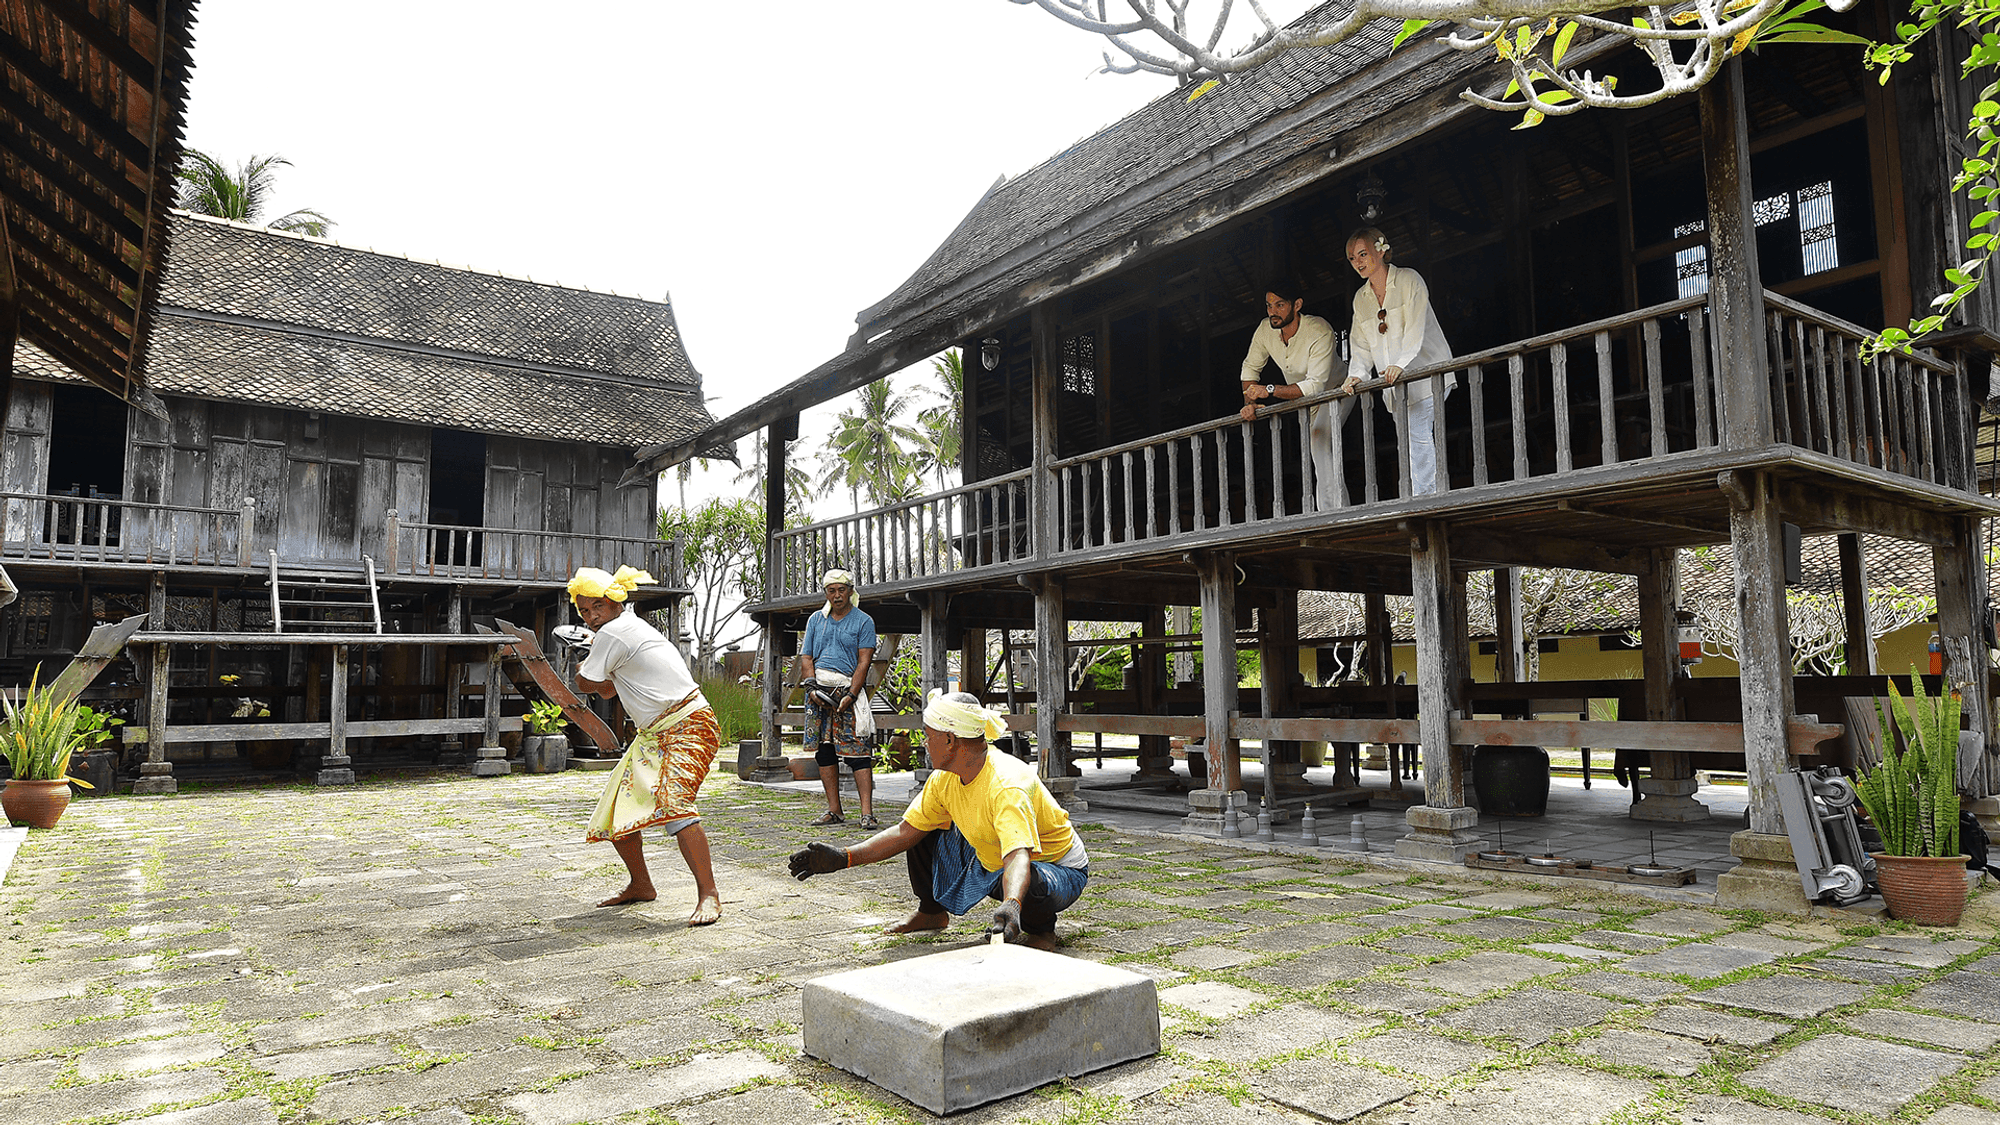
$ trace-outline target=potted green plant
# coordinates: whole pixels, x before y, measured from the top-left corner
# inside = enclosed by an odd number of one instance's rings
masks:
[[[110,793],[116,776],[116,752],[104,748],[113,736],[113,728],[124,725],[125,720],[107,712],[98,710],[80,703],[77,709],[76,729],[82,740],[73,753],[71,762],[72,776],[81,780],[85,787],[103,793]]]
[[[567,721],[560,706],[548,700],[533,701],[523,720],[529,733],[523,738],[522,757],[527,773],[554,773],[566,770],[569,754],[567,735],[562,732]]]
[[[7,725],[0,735],[0,754],[7,758],[12,775],[0,796],[0,807],[10,822],[22,822],[33,828],[53,828],[71,799],[71,783],[88,787],[89,783],[67,776],[71,755],[86,739],[78,724],[79,705],[72,699],[59,699],[52,690],[41,687],[33,677],[29,686],[16,694],[0,691],[0,710],[4,710]]]
[[[1954,926],[1959,922],[1967,895],[1966,856],[1959,851],[1960,800],[1957,785],[1960,698],[1956,691],[1929,698],[1913,667],[1913,693],[1907,704],[1891,680],[1889,704],[1877,699],[1880,763],[1860,775],[1855,791],[1883,843],[1883,852],[1874,853],[1877,885],[1892,917],[1921,925]]]

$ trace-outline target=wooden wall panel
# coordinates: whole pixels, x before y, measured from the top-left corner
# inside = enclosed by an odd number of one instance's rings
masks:
[[[0,490],[40,494],[46,491],[52,411],[51,387],[46,383],[24,380],[14,383],[4,431],[4,441],[0,441]],[[42,505],[11,500],[5,504],[4,531],[7,540],[17,542],[40,538],[42,531]]]

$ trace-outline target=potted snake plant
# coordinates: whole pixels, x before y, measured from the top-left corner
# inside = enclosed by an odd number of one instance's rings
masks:
[[[0,755],[5,755],[12,775],[0,793],[0,806],[10,823],[17,822],[39,829],[54,828],[71,799],[71,784],[92,788],[88,782],[67,776],[72,753],[84,744],[87,735],[79,721],[79,704],[73,699],[59,699],[52,689],[38,685],[38,672],[27,688],[16,692],[0,691],[0,711],[4,711],[7,726],[0,733]]]
[[[1883,851],[1875,854],[1877,885],[1892,917],[1922,925],[1957,926],[1967,897],[1966,857],[1959,849],[1958,741],[1961,697],[1954,690],[1931,698],[1913,667],[1911,697],[1907,702],[1890,680],[1890,701],[1877,700],[1880,735],[1879,764],[1860,775],[1855,792],[1882,840]]]

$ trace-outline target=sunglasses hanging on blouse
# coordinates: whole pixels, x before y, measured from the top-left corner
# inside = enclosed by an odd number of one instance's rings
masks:
[[[1388,326],[1386,320],[1386,308],[1378,308],[1378,333],[1385,334],[1388,332]]]

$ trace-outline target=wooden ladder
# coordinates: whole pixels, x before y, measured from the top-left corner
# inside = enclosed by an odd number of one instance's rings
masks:
[[[375,567],[371,556],[363,555],[364,575],[353,581],[336,577],[288,578],[281,572],[274,549],[269,554],[269,583],[273,633],[327,633],[348,632],[378,636],[384,633]]]
[[[576,726],[597,749],[599,756],[617,756],[622,753],[622,747],[611,727],[600,717],[557,675],[532,631],[497,618],[492,629],[480,624],[474,627],[481,633],[495,633],[513,638],[513,642],[499,649],[500,670],[526,700],[548,700],[561,707],[567,720]]]

